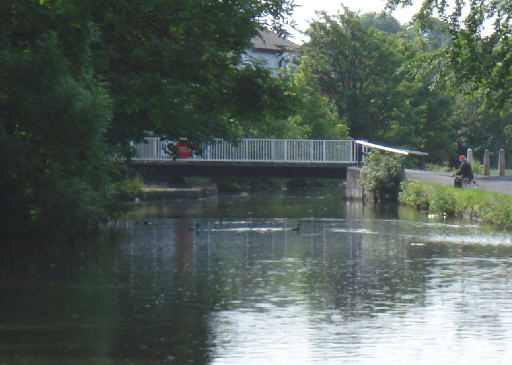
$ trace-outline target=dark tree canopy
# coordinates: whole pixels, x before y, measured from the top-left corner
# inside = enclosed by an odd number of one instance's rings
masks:
[[[141,136],[145,129],[172,138],[187,137],[193,142],[200,142],[213,136],[231,138],[236,136],[241,119],[253,114],[261,114],[273,108],[265,100],[263,91],[269,78],[266,72],[257,68],[240,68],[241,55],[250,45],[250,41],[262,27],[275,28],[283,24],[293,8],[292,2],[288,0],[250,0],[220,1],[200,0],[106,1],[90,0],[87,11],[100,32],[100,41],[93,49],[95,72],[108,83],[114,105],[114,117],[109,131],[112,141],[124,141]],[[257,106],[257,113],[239,108],[240,97],[245,95],[255,102],[251,105],[245,100],[242,105]],[[257,94],[246,95],[244,82],[250,77],[249,83],[257,83],[260,90]]]
[[[2,208],[0,220],[4,232],[46,232],[55,237],[54,233],[87,231],[110,215],[108,200],[120,171],[114,165],[117,150],[131,139],[140,138],[146,130],[172,137],[187,136],[195,143],[213,137],[235,137],[243,120],[282,110],[282,85],[274,81],[268,72],[257,67],[241,67],[239,63],[242,53],[259,30],[265,27],[274,29],[282,26],[293,8],[292,0],[65,0],[0,0],[0,160],[2,167],[0,178]],[[239,92],[250,83],[256,87],[250,93]],[[250,105],[243,97],[255,101]]]

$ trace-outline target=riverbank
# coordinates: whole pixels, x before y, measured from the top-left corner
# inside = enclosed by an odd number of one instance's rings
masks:
[[[399,196],[399,202],[403,205],[409,206],[417,209],[427,211],[431,214],[437,214],[445,216],[457,216],[475,219],[488,223],[506,226],[512,226],[512,195],[499,192],[487,191],[480,189],[460,189],[444,185],[437,183],[414,180],[408,180],[402,184],[402,190]]]
[[[478,186],[478,189],[486,191],[512,195],[512,175],[504,176],[491,176],[475,175],[475,180]],[[405,175],[407,179],[432,183],[448,186],[453,186],[453,177],[451,177],[452,172],[438,171],[431,171],[421,170],[405,169]]]

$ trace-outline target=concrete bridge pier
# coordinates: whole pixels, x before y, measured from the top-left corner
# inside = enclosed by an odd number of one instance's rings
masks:
[[[360,173],[361,169],[360,167],[348,167],[347,170],[345,197],[349,199],[360,200],[364,200],[364,188],[360,185],[358,181],[360,177]]]

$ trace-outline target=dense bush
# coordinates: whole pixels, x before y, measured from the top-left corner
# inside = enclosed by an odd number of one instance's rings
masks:
[[[373,151],[368,154],[365,160],[360,176],[359,183],[364,189],[366,193],[373,194],[376,200],[396,200],[400,189],[400,185],[405,176],[403,162],[403,158],[400,156]]]
[[[48,237],[52,239],[65,238],[94,229],[109,216],[107,198],[114,163],[107,157],[108,149],[104,142],[104,131],[111,118],[111,102],[103,86],[86,73],[91,70],[86,63],[71,64],[66,59],[58,38],[51,30],[35,35],[34,41],[21,44],[14,42],[0,42],[4,47],[0,53],[0,116],[0,161],[3,169],[0,177],[2,209],[0,216],[0,226],[5,235],[11,234],[18,239],[30,233],[39,238]]]
[[[479,216],[482,220],[495,223],[501,225],[512,225],[512,198],[508,196],[504,196],[503,194],[496,194],[492,199],[488,199],[480,205],[478,210]]]
[[[451,216],[455,214],[458,206],[457,201],[458,201],[452,189],[447,189],[441,185],[427,184],[417,181],[404,181],[401,185],[402,190],[399,194],[399,201],[401,204],[415,208],[419,210],[427,210],[432,213],[439,214],[445,214]]]
[[[449,216],[453,216],[456,211],[456,203],[457,201],[455,195],[451,189],[443,189],[441,185],[439,185],[430,191],[429,202],[429,211],[433,213],[441,214],[445,214]]]
[[[409,181],[407,180],[402,182],[401,186],[401,190],[398,197],[400,202],[404,205],[409,206],[415,208],[419,210],[427,210],[429,207],[429,198],[421,182],[415,181]]]

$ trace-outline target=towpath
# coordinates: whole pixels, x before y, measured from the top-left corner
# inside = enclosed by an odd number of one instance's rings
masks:
[[[475,175],[475,179],[480,189],[487,191],[503,193],[512,195],[512,176],[489,176]],[[417,180],[432,183],[434,183],[451,186],[453,185],[453,178],[449,176],[452,174],[448,172],[429,171],[406,169],[406,177],[411,180]]]

